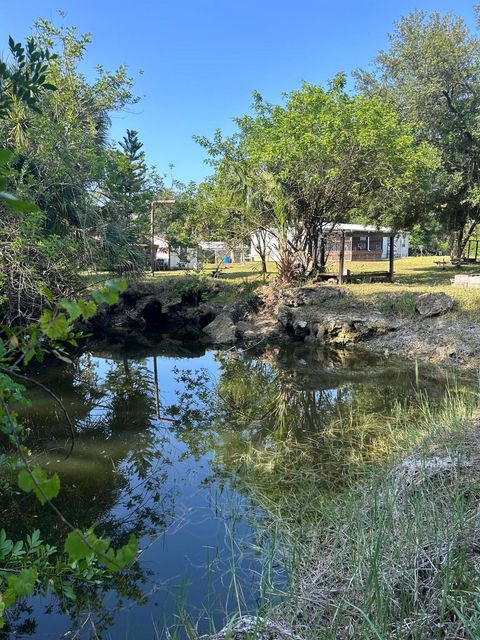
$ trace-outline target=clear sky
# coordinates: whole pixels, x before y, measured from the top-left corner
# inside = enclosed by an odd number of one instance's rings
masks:
[[[127,127],[138,130],[143,141],[149,164],[156,164],[161,172],[169,173],[168,164],[174,163],[173,176],[181,180],[199,180],[210,171],[203,163],[204,153],[192,139],[193,134],[211,136],[217,127],[228,133],[233,130],[232,117],[246,112],[250,106],[252,90],[256,89],[269,100],[279,101],[283,92],[297,88],[303,79],[313,83],[323,83],[338,72],[367,66],[377,51],[387,44],[387,35],[396,19],[414,9],[453,11],[474,26],[473,0],[128,0],[0,0],[1,13],[0,34],[0,50],[5,51],[9,33],[18,41],[27,35],[35,18],[44,17],[60,21],[56,10],[66,11],[65,23],[94,34],[83,70],[89,76],[98,62],[111,69],[120,63],[127,63],[136,81],[136,90],[143,100],[127,112],[113,115],[112,139],[120,139]]]

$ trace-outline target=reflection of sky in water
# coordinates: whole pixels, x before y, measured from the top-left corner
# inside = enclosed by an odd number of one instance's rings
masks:
[[[151,421],[156,433],[152,446],[154,457],[149,475],[165,473],[160,490],[174,508],[174,517],[168,517],[166,529],[140,540],[142,568],[150,573],[141,588],[148,598],[144,605],[127,601],[118,611],[116,593],[108,593],[103,605],[114,612],[115,623],[109,627],[105,637],[120,638],[152,638],[155,625],[158,629],[175,624],[175,615],[184,602],[193,619],[205,618],[199,629],[206,633],[209,629],[205,610],[217,626],[224,624],[225,610],[231,613],[238,610],[230,573],[230,565],[234,562],[244,587],[248,587],[245,599],[251,605],[255,590],[253,569],[259,569],[247,546],[241,550],[242,541],[247,541],[250,528],[243,515],[248,507],[246,500],[229,490],[228,483],[211,481],[212,471],[209,465],[212,456],[210,452],[196,460],[191,456],[187,445],[177,440],[167,421],[159,420],[152,414]],[[200,357],[179,359],[157,356],[160,408],[176,403],[179,386],[174,370],[206,370],[214,381],[219,367],[212,352]],[[88,436],[88,425],[108,415],[112,393],[106,386],[119,361],[89,355],[80,357],[94,370],[98,406],[94,407],[87,418],[78,422],[79,431]],[[39,624],[35,637],[60,637],[68,628],[68,619],[62,615],[43,615],[44,603],[36,601],[34,609]],[[122,493],[106,518],[120,525],[126,523],[132,514],[128,505],[132,494]],[[144,483],[137,473],[131,473],[128,458],[119,463],[118,473],[128,474],[129,488],[137,495],[142,493]],[[154,366],[152,356],[129,362],[147,368],[151,381],[150,394],[154,394],[153,378]],[[87,621],[79,637],[90,637],[94,615]],[[97,450],[89,449],[94,455],[105,456],[105,441],[96,443]],[[82,483],[82,472],[76,471],[76,481]],[[145,502],[151,499],[146,489]]]

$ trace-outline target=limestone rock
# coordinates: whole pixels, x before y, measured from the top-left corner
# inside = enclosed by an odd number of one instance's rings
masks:
[[[395,329],[396,325],[380,313],[376,312],[362,313],[351,314],[326,314],[321,321],[313,324],[312,331],[318,341],[322,341],[345,345],[367,340],[378,335],[383,335]]]
[[[266,343],[276,341],[280,335],[282,328],[279,322],[274,319],[266,319],[262,320],[258,320],[255,322],[243,321],[239,321],[236,326],[236,334],[247,343]]]
[[[218,633],[213,635],[201,636],[200,640],[249,640],[253,638],[257,640],[302,640],[302,638],[298,635],[285,623],[264,618],[249,616],[244,616],[232,625],[227,625],[223,630]]]
[[[211,323],[216,316],[222,311],[222,305],[208,302],[203,302],[198,305],[184,308],[182,311],[183,316],[187,322],[192,322],[203,327]]]
[[[299,308],[294,308],[283,305],[278,308],[277,319],[283,331],[296,339],[305,340],[310,343],[314,341],[335,343],[344,345],[370,339],[376,336],[385,334],[398,328],[400,320],[388,317],[379,312],[362,310],[350,308],[344,311],[333,311],[319,305],[306,305]]]
[[[221,345],[230,345],[236,343],[236,327],[229,313],[226,312],[222,312],[210,323],[203,329],[204,333],[208,335],[214,344]]]
[[[242,337],[246,331],[247,332],[253,330],[254,326],[255,326],[253,322],[241,320],[242,321],[237,322],[236,327],[236,332],[239,337]]]
[[[422,294],[416,299],[415,308],[416,312],[423,318],[441,315],[446,313],[453,308],[453,300],[448,294],[441,292],[436,293],[428,293]]]
[[[279,291],[279,298],[280,302],[289,307],[297,307],[305,305],[314,305],[321,304],[330,299],[343,296],[345,292],[344,288],[328,285],[320,285],[316,286],[307,286],[285,289]]]

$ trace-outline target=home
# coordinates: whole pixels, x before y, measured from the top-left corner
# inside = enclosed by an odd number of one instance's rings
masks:
[[[390,259],[390,243],[389,239],[394,233],[392,229],[385,227],[377,227],[373,225],[349,224],[336,224],[327,245],[328,259],[337,259],[339,255],[341,235],[345,235],[345,261],[376,261]],[[409,249],[409,234],[404,232],[394,234],[394,258],[408,257]]]
[[[243,262],[245,261],[245,254],[248,253],[248,247],[238,246],[233,247],[225,242],[221,241],[201,241],[199,244],[201,259],[202,263],[206,264],[211,263],[216,264],[223,261],[227,256],[232,263]]]
[[[328,226],[328,233],[326,237],[326,252],[329,260],[338,260],[339,256],[341,239],[344,238],[345,246],[345,261],[370,261],[387,260],[390,256],[390,238],[394,233],[394,258],[408,257],[409,247],[409,234],[405,232],[395,233],[392,229],[384,227],[377,227],[373,225],[349,224],[338,224]],[[279,246],[277,233],[270,231],[265,235],[265,244],[267,261],[279,262]],[[258,244],[252,235],[252,240],[250,252],[252,260],[256,261],[260,260],[260,255],[255,248]]]
[[[165,237],[160,235],[154,235],[153,239],[155,254],[155,270],[195,269],[198,268],[198,252],[197,247],[184,247],[186,246],[173,247],[169,244]]]

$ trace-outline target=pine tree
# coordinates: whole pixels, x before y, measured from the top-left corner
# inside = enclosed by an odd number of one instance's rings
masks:
[[[126,169],[124,177],[124,189],[125,193],[131,196],[134,194],[142,191],[144,186],[147,169],[145,162],[145,156],[142,150],[143,146],[138,137],[138,131],[127,129],[126,135],[122,138],[124,139],[118,143],[129,160],[129,164]]]

